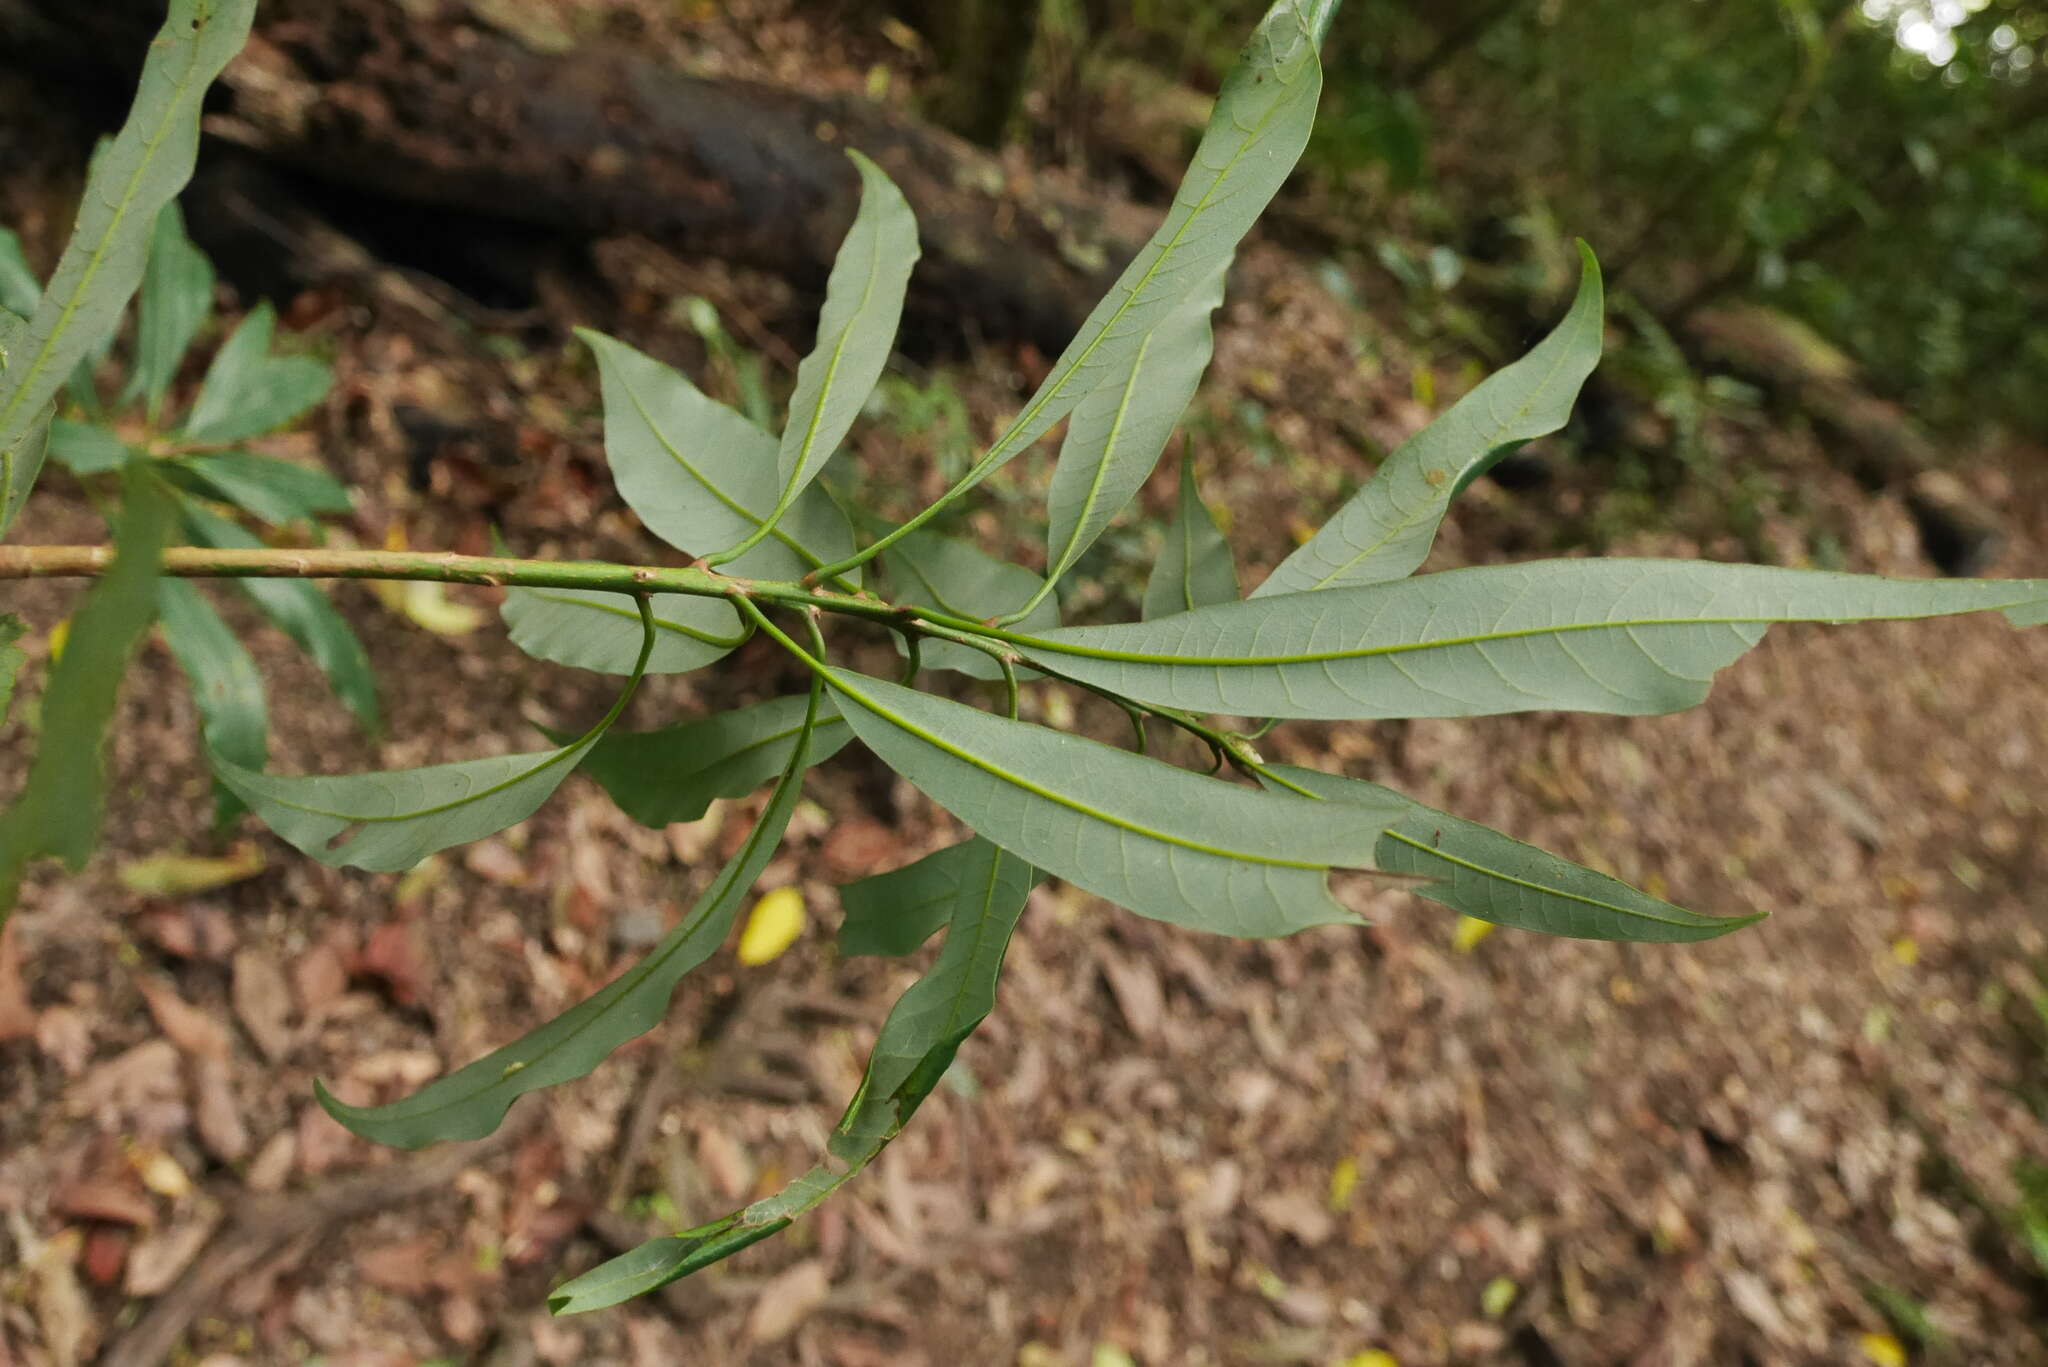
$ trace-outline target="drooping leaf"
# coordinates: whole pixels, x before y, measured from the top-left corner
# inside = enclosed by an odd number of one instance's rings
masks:
[[[1141,613],[1146,621],[1218,603],[1236,601],[1240,592],[1232,551],[1209,507],[1202,501],[1196,484],[1192,459],[1183,457],[1176,514],[1167,531],[1165,545],[1147,583]]]
[[[19,618],[10,614],[0,614],[0,726],[6,723],[20,669],[26,658],[25,654],[16,644],[25,632],[25,626]]]
[[[52,666],[44,693],[39,744],[24,787],[0,820],[0,920],[11,910],[22,872],[31,859],[59,857],[75,871],[81,868],[97,843],[105,799],[104,736],[129,659],[154,616],[161,553],[171,521],[168,497],[146,471],[136,470],[126,477],[112,567],[87,593],[83,607],[72,617],[66,648]]]
[[[742,847],[709,884],[677,926],[635,966],[560,1017],[394,1104],[369,1108],[344,1105],[321,1088],[318,1100],[339,1123],[367,1139],[404,1148],[483,1137],[496,1129],[513,1101],[529,1092],[587,1075],[615,1049],[659,1024],[682,977],[709,958],[729,934],[740,905],[779,845],[801,790],[801,776],[809,761],[801,740],[791,748],[779,787]]]
[[[760,526],[777,501],[776,440],[739,414],[705,395],[681,374],[621,342],[587,329],[577,330],[599,364],[605,411],[605,451],[621,495],[649,530],[676,548],[696,555],[739,542]],[[761,544],[727,567],[730,573],[786,581],[853,553],[853,531],[845,515],[818,486],[804,492]]]
[[[1379,785],[1293,766],[1272,766],[1274,776],[1334,801],[1364,800],[1378,809],[1393,801],[1407,810],[1380,835],[1376,863],[1381,870],[1431,879],[1413,889],[1416,894],[1485,922],[1571,938],[1662,943],[1692,942],[1714,938],[1762,920],[1763,916],[1706,917],[1653,897],[1613,878],[1516,840],[1494,829],[1429,808]]]
[[[136,366],[129,388],[129,397],[144,397],[152,425],[158,420],[166,394],[186,354],[212,312],[215,277],[213,267],[188,236],[180,208],[174,199],[159,210],[139,297],[136,337]]]
[[[1247,937],[1287,934],[1314,925],[1356,920],[1329,893],[1325,878],[1332,867],[1368,868],[1380,829],[1401,810],[1391,803],[1384,813],[1268,793],[1205,777],[1071,734],[1011,720],[865,676],[831,668],[826,675],[855,734],[879,757],[982,836],[1045,871],[1146,916],[1197,929]]]
[[[1317,48],[1334,7],[1329,0],[1278,0],[1268,10],[1220,91],[1207,128],[1165,220],[1087,319],[1030,401],[970,473],[975,483],[1039,439],[1107,377],[1124,373],[1146,338],[1196,292],[1209,287],[1292,170],[1306,144],[1323,82]]]
[[[1045,667],[1146,703],[1231,715],[1335,719],[1478,716],[1526,709],[1646,714],[1683,710],[1706,697],[1714,672],[1754,646],[1773,622],[1881,620],[2001,610],[2017,625],[2039,625],[2048,615],[2048,580],[1907,580],[1708,562],[1605,559],[1548,561],[1457,570],[1379,585],[1286,595],[1203,608],[1146,623],[1053,630],[1020,649]]]
[[[583,758],[582,767],[631,819],[654,828],[701,819],[713,800],[743,797],[785,770],[791,753],[803,734],[808,699],[792,695],[650,732],[606,734]],[[843,748],[852,735],[829,698],[820,699],[809,741],[808,763],[822,763]]]
[[[965,541],[928,532],[914,532],[893,544],[886,556],[899,603],[931,607],[959,618],[978,621],[1001,615],[1032,597],[1043,581],[1025,568],[996,558]],[[920,656],[923,667],[949,669],[980,679],[1000,679],[1002,670],[991,656],[967,646],[929,639],[921,645]],[[1036,631],[1053,628],[1059,624],[1059,606],[1055,597],[1043,597],[1016,629]]]
[[[1316,535],[1290,555],[1252,596],[1257,597],[1384,582],[1408,576],[1425,561],[1451,499],[1520,444],[1563,428],[1582,385],[1600,361],[1604,329],[1602,281],[1592,250],[1581,243],[1582,277],[1575,301],[1564,319],[1529,354],[1486,379],[1425,430],[1401,446]]]
[[[195,584],[168,578],[158,583],[158,612],[165,641],[187,678],[201,717],[203,735],[209,756],[219,757],[249,769],[260,769],[267,759],[268,721],[263,678],[253,658]],[[216,820],[223,824],[243,810],[238,799],[223,787],[216,792]]]
[[[838,947],[844,955],[902,956],[913,952],[948,922],[961,901],[963,890],[973,887],[978,876],[986,873],[988,842],[977,838],[940,849],[905,867],[856,881],[839,889],[845,919],[838,936]]]
[[[901,317],[909,277],[920,253],[915,219],[901,193],[882,170],[859,152],[848,150],[862,178],[862,198],[856,218],[836,256],[820,318],[816,346],[801,362],[776,461],[778,497],[769,519],[773,521],[809,486],[840,446],[886,367]]]
[[[235,581],[238,587],[313,660],[337,695],[366,728],[373,730],[380,724],[374,672],[360,640],[318,586],[303,580],[245,578]],[[187,530],[196,544],[212,547],[250,549],[262,546],[260,539],[237,524],[188,499],[181,508]]]
[[[143,275],[156,216],[188,181],[196,156],[201,105],[207,87],[245,42],[256,0],[171,0],[168,17],[149,51],[128,121],[90,170],[75,229],[33,317],[15,337],[0,340],[9,357],[0,375],[0,535],[10,526],[40,469],[40,448],[32,451],[28,438],[42,426],[53,398],[80,362],[111,335]]]
[[[669,1238],[654,1240],[556,1289],[549,1306],[558,1315],[599,1309],[648,1293],[788,1226],[862,1171],[902,1129],[944,1075],[961,1045],[993,1008],[1003,956],[1036,876],[1030,866],[981,839],[955,848],[963,852],[955,899],[947,909],[947,942],[932,970],[903,994],[884,1023],[860,1087],[828,1142],[829,1158],[776,1194],[722,1220]]]
[[[319,404],[332,387],[332,368],[313,356],[272,355],[276,317],[267,301],[250,311],[215,355],[181,433],[191,442],[223,444],[239,442],[285,427]]]
[[[651,623],[644,629],[641,657],[629,681],[609,712],[588,732],[570,745],[544,752],[497,756],[412,769],[337,776],[282,777],[256,772],[216,757],[216,770],[224,782],[283,839],[322,863],[386,872],[403,871],[437,850],[480,839],[526,819],[545,802],[587,751],[617,719],[634,692],[655,642]]]
[[[1223,298],[1224,270],[1219,262],[1212,282],[1190,293],[1112,369],[1104,372],[1072,414],[1048,494],[1047,580],[1057,583],[1144,485],[1196,391],[1213,351],[1212,314]]]
[[[49,426],[48,457],[78,476],[99,474],[118,469],[129,461],[134,451],[109,429],[95,423],[56,419]]]
[[[352,508],[347,488],[326,472],[284,460],[238,451],[187,455],[165,463],[165,474],[204,496],[216,497],[241,508],[264,522],[283,524],[300,518],[313,519],[323,514],[348,514]]]
[[[24,321],[36,311],[42,295],[42,283],[29,264],[19,236],[11,230],[0,227],[0,307]]]
[[[511,587],[500,609],[514,644],[534,658],[602,673],[627,674],[633,670],[642,642],[640,616],[631,597],[616,593],[556,588],[534,589]],[[687,673],[720,659],[745,640],[744,625],[728,600],[667,594],[652,597],[657,642],[646,669],[655,674]]]

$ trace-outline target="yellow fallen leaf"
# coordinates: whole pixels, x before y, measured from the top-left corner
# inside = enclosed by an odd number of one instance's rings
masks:
[[[444,585],[429,581],[378,581],[371,584],[372,592],[387,608],[434,634],[449,636],[467,635],[484,625],[485,615],[480,609],[450,600]]]
[[[1906,936],[1894,940],[1890,948],[1896,962],[1905,967],[1912,967],[1917,963],[1920,956],[1920,947],[1914,937]]]
[[[1862,1335],[1859,1342],[1863,1354],[1876,1367],[1907,1367],[1908,1357],[1904,1348],[1893,1335],[1881,1333],[1867,1333]]]
[[[54,665],[61,660],[68,638],[71,620],[67,617],[56,623],[51,629],[48,636],[48,653],[50,663]]]
[[[1333,1167],[1329,1181],[1328,1204],[1332,1212],[1341,1213],[1349,1208],[1359,1177],[1358,1162],[1353,1158],[1347,1157],[1338,1161]]]
[[[1482,1291],[1481,1309],[1488,1319],[1499,1319],[1512,1307],[1519,1295],[1520,1288],[1514,1280],[1504,1275],[1492,1279]]]
[[[1359,1352],[1332,1365],[1334,1367],[1400,1367],[1398,1360],[1390,1353],[1376,1349]]]
[[[1128,1351],[1113,1343],[1104,1342],[1095,1346],[1092,1354],[1090,1367],[1136,1367],[1134,1360]]]
[[[240,843],[224,857],[214,857],[167,854],[146,857],[120,866],[116,875],[122,886],[138,894],[160,897],[180,897],[207,891],[252,877],[266,869],[265,859],[252,843]]]
[[[808,918],[802,894],[795,887],[785,887],[767,893],[757,901],[739,940],[737,954],[742,964],[753,965],[765,964],[785,952],[804,932]]]
[[[129,1161],[145,1186],[158,1194],[174,1200],[182,1199],[192,1193],[193,1185],[190,1178],[176,1160],[163,1150],[155,1148],[139,1148],[129,1153]]]
[[[1459,953],[1469,953],[1496,928],[1493,923],[1469,916],[1462,915],[1458,918],[1453,937],[1453,947]]]

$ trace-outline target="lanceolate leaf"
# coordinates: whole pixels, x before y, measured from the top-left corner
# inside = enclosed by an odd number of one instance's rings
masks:
[[[72,621],[67,648],[50,670],[44,694],[39,745],[26,782],[13,806],[0,816],[0,920],[12,907],[21,873],[30,860],[46,856],[63,859],[75,871],[81,868],[97,843],[105,799],[103,739],[130,656],[154,616],[161,553],[171,521],[167,495],[146,472],[135,471],[125,481],[114,564],[92,589]]]
[[[188,678],[201,718],[207,752],[246,768],[259,769],[267,759],[267,710],[262,676],[250,654],[196,586],[183,580],[165,579],[158,584],[158,608],[164,640]],[[223,823],[239,813],[242,805],[225,788],[217,794],[217,819]]]
[[[0,227],[0,308],[25,321],[36,309],[42,294],[41,282],[29,265],[19,237],[11,230]]]
[[[157,213],[188,181],[196,155],[201,102],[208,86],[246,40],[256,0],[171,0],[168,19],[151,47],[128,121],[89,174],[76,227],[34,316],[16,339],[0,341],[11,355],[0,377],[0,535],[11,523],[40,469],[40,451],[32,452],[27,440],[41,425],[51,401],[82,359],[112,332],[142,277]]]
[[[367,728],[376,729],[379,719],[375,676],[359,638],[317,585],[301,580],[246,578],[235,581],[240,589],[315,662],[339,698]],[[196,544],[213,547],[248,549],[262,546],[261,540],[235,523],[188,499],[182,510],[187,529]]]
[[[1219,263],[1211,281],[1193,291],[1113,369],[1101,375],[1071,417],[1049,490],[1048,581],[1056,584],[1143,486],[1195,392],[1213,351],[1212,313],[1223,297],[1224,269]]]
[[[639,823],[655,828],[701,819],[714,799],[743,797],[785,770],[804,728],[808,699],[794,695],[651,732],[609,733],[586,754],[581,767],[603,787],[622,811]],[[852,735],[829,698],[822,698],[809,739],[808,764],[823,763],[845,745]]]
[[[642,642],[640,615],[631,597],[615,593],[552,588],[534,589],[509,588],[501,610],[513,642],[531,656],[551,662],[611,674],[630,674],[634,668]],[[668,594],[651,598],[657,641],[646,667],[649,674],[686,673],[720,659],[745,640],[744,626],[731,603],[720,599]]]
[[[1142,618],[1149,620],[1213,604],[1238,600],[1239,587],[1231,549],[1208,506],[1200,499],[1191,456],[1182,457],[1177,512],[1167,532],[1164,548],[1147,583],[1142,608]]]
[[[332,384],[332,371],[324,362],[310,356],[279,356],[270,354],[275,330],[275,312],[266,301],[249,312],[214,357],[181,433],[188,441],[225,444],[242,441],[286,426],[324,400]]]
[[[1556,561],[1457,570],[1382,585],[1287,595],[1205,608],[1141,624],[1059,629],[1021,646],[1026,656],[1067,675],[1147,703],[1231,715],[1335,719],[1472,716],[1545,709],[1641,714],[1671,712],[1703,700],[1715,672],[1755,645],[1773,622],[1897,619],[2003,609],[2016,625],[2039,625],[2048,615],[2048,580],[1905,580],[1706,562],[1611,559]]]
[[[775,508],[778,513],[810,484],[843,441],[886,366],[901,317],[908,280],[919,254],[916,224],[908,205],[887,175],[860,153],[849,151],[864,184],[858,216],[837,254],[829,280],[815,347],[800,365],[776,464],[780,493]]]
[[[938,850],[907,866],[843,886],[838,889],[845,917],[837,939],[841,954],[897,956],[912,953],[950,920],[964,893],[987,868],[989,843],[976,838]]]
[[[140,295],[136,336],[136,366],[131,385],[132,394],[144,397],[152,424],[156,421],[165,396],[186,353],[212,311],[215,276],[211,264],[188,237],[180,208],[174,200],[159,210]]]
[[[1394,452],[1361,490],[1318,533],[1280,565],[1252,597],[1384,582],[1408,576],[1425,561],[1451,499],[1520,444],[1563,428],[1582,385],[1600,360],[1604,330],[1601,276],[1592,251],[1581,242],[1582,278],[1575,301],[1562,323],[1527,355],[1486,379],[1433,424]]]
[[[526,1093],[587,1075],[615,1049],[659,1024],[680,979],[707,959],[727,937],[741,903],[778,847],[801,790],[801,776],[810,761],[801,742],[791,748],[780,786],[742,847],[707,887],[678,925],[637,965],[558,1018],[395,1104],[372,1108],[348,1107],[321,1088],[318,1099],[336,1120],[362,1137],[407,1149],[432,1143],[479,1138],[496,1130],[512,1102]]]
[[[1003,956],[1035,878],[1032,868],[983,840],[961,845],[961,876],[947,912],[949,927],[945,948],[930,972],[902,995],[883,1025],[860,1088],[829,1141],[830,1158],[777,1194],[706,1227],[649,1243],[562,1286],[549,1299],[555,1313],[582,1313],[643,1295],[784,1228],[862,1171],[901,1130],[942,1077],[963,1042],[993,1008]]]
[[[709,398],[679,373],[620,342],[590,330],[578,330],[599,364],[604,399],[606,455],[622,496],[649,530],[676,548],[696,555],[737,543],[758,529],[777,500],[776,440],[730,408]],[[852,553],[855,539],[846,517],[819,486],[806,489],[762,543],[727,567],[730,573],[786,581]]]
[[[223,781],[282,838],[322,863],[386,872],[405,870],[435,851],[482,838],[524,820],[540,807],[619,714],[635,689],[655,640],[651,627],[644,632],[641,665],[604,719],[574,743],[551,751],[491,757],[414,769],[339,776],[283,777],[263,774],[217,759],[216,768]]]
[[[48,457],[79,476],[105,473],[126,464],[134,451],[110,430],[97,424],[56,419],[49,426]]]
[[[826,674],[856,735],[883,760],[987,839],[1047,872],[1147,916],[1185,926],[1239,936],[1270,936],[1354,918],[1329,895],[1325,877],[1332,867],[1368,867],[1380,829],[1401,813],[1393,803],[1382,813],[1267,793],[1205,777],[1073,735],[1004,718],[845,670],[829,669]]]
[[[347,488],[325,472],[286,461],[243,451],[187,455],[165,465],[165,472],[204,495],[214,496],[240,507],[264,522],[280,523],[327,514],[347,514],[352,508]]]
[[[1278,0],[1267,12],[1221,90],[1203,138],[1166,219],[1085,322],[1032,399],[971,472],[977,482],[1034,442],[1108,378],[1125,372],[1148,337],[1194,293],[1212,287],[1246,233],[1289,175],[1308,139],[1322,84],[1317,48],[1333,7],[1325,0]]]
[[[898,602],[935,608],[956,617],[977,621],[1000,615],[1034,596],[1043,581],[1027,569],[993,557],[964,541],[928,532],[914,532],[893,544],[886,556]],[[993,680],[1001,677],[1000,667],[991,656],[970,647],[929,639],[921,645],[920,658],[924,667],[950,669],[973,677]],[[1059,626],[1058,600],[1048,596],[1040,599],[1017,629],[1035,631]]]
[[[1637,890],[1620,881],[1521,842],[1493,829],[1434,810],[1379,785],[1293,766],[1273,766],[1272,775],[1334,801],[1362,800],[1378,808],[1391,801],[1405,805],[1405,815],[1387,827],[1378,842],[1377,863],[1380,870],[1429,878],[1414,893],[1486,922],[1555,935],[1586,939],[1668,943],[1708,940],[1764,919],[1762,915],[1707,918]]]
[[[5,725],[21,666],[25,660],[25,653],[16,645],[26,628],[19,618],[9,614],[0,614],[0,725]]]

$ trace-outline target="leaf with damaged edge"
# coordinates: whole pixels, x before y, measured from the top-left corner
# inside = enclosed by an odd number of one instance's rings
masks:
[[[480,1138],[496,1130],[513,1101],[529,1092],[587,1075],[618,1047],[660,1024],[679,980],[702,963],[725,941],[744,898],[777,849],[801,791],[801,776],[809,762],[802,740],[791,751],[777,790],[745,842],[672,931],[634,967],[551,1022],[396,1103],[379,1107],[349,1107],[321,1088],[319,1102],[341,1125],[368,1139],[409,1149],[439,1142]]]
[[[1362,800],[1378,808],[1391,801],[1403,804],[1407,811],[1380,836],[1376,858],[1379,869],[1433,880],[1412,889],[1416,894],[1488,923],[1572,938],[1653,943],[1677,943],[1709,940],[1765,919],[1764,914],[1706,917],[1655,898],[1611,877],[1516,840],[1494,829],[1432,809],[1376,784],[1293,766],[1273,766],[1269,774],[1336,802]]]
[[[1281,935],[1316,925],[1357,920],[1329,894],[1326,879],[1332,867],[1369,868],[1379,830],[1401,810],[1390,802],[1383,813],[1238,787],[1083,738],[1006,718],[841,669],[825,670],[850,727],[877,756],[984,837],[1047,872],[1146,916],[1197,929],[1246,937]]]

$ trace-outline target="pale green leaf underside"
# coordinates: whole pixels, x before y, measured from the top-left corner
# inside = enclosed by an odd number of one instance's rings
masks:
[[[183,359],[212,311],[215,275],[211,264],[188,237],[180,208],[174,199],[159,211],[140,292],[136,328],[136,366],[130,388],[144,399],[153,422]]]
[[[884,554],[898,603],[930,607],[965,620],[979,621],[1003,614],[1033,596],[1043,581],[1028,569],[996,558],[960,539],[920,531],[906,535]],[[939,640],[925,640],[920,647],[920,661],[925,668],[953,670],[972,677],[993,680],[1002,676],[995,658],[973,648]],[[1034,632],[1058,627],[1060,618],[1058,601],[1050,595],[1040,600],[1016,629]]]
[[[514,587],[507,590],[501,611],[513,643],[532,657],[563,665],[617,675],[632,674],[642,643],[640,616],[631,596],[609,592],[553,588],[533,589]],[[722,658],[744,640],[743,623],[729,602],[714,598],[669,594],[651,596],[657,638],[646,669],[652,674],[687,673]]]
[[[1268,10],[1220,92],[1205,133],[1165,220],[1086,320],[1027,406],[973,469],[977,481],[1034,443],[1109,376],[1123,372],[1145,340],[1186,298],[1211,284],[1292,170],[1308,140],[1323,80],[1316,49],[1329,7],[1326,0],[1280,0]]]
[[[201,105],[207,87],[246,40],[256,0],[171,0],[168,18],[151,47],[127,122],[91,169],[74,232],[32,319],[0,340],[9,357],[0,376],[0,535],[10,526],[40,470],[41,448],[27,439],[42,426],[52,400],[83,358],[112,332],[142,278],[157,214],[188,181],[196,156]]]
[[[1239,586],[1232,551],[1208,506],[1200,498],[1191,457],[1183,455],[1176,513],[1167,531],[1164,546],[1148,580],[1142,604],[1142,618],[1150,620],[1210,605],[1238,600]]]
[[[788,1226],[862,1171],[899,1132],[942,1077],[961,1044],[993,1009],[1003,957],[1036,876],[1030,866],[978,838],[944,853],[957,855],[960,876],[946,913],[949,929],[945,946],[930,972],[902,994],[884,1023],[859,1090],[828,1142],[830,1157],[777,1193],[701,1230],[652,1241],[560,1287],[549,1300],[556,1313],[588,1312],[644,1294]]]
[[[1499,459],[1523,443],[1563,428],[1582,385],[1600,360],[1604,332],[1602,283],[1596,259],[1582,242],[1582,279],[1573,305],[1559,325],[1525,357],[1490,376],[1421,433],[1402,445],[1314,537],[1293,552],[1251,596],[1255,598],[1400,579],[1416,571],[1427,557],[1452,498]]]
[[[1391,804],[1385,814],[1267,793],[1205,777],[1087,739],[1008,719],[858,674],[831,668],[826,674],[856,735],[883,760],[981,835],[1031,864],[1143,915],[1197,929],[1246,937],[1281,935],[1310,926],[1355,919],[1330,896],[1325,878],[1332,867],[1369,867],[1380,828],[1400,813]]]
[[[216,353],[186,421],[183,434],[192,441],[226,443],[244,440],[286,426],[322,401],[332,385],[332,369],[315,357],[271,355],[276,313],[267,302],[250,312]]]
[[[1710,917],[1691,912],[1485,826],[1440,812],[1378,785],[1293,766],[1273,766],[1273,774],[1333,801],[1400,802],[1407,811],[1380,836],[1376,858],[1380,870],[1431,879],[1413,892],[1467,915],[1500,925],[1570,938],[1657,943],[1693,942],[1714,938],[1764,919],[1762,915]]]
[[[781,506],[809,485],[843,442],[886,366],[901,318],[908,281],[919,254],[916,222],[900,191],[874,163],[858,152],[848,151],[862,179],[862,196],[856,218],[837,254],[829,277],[815,348],[801,361],[775,465]]]
[[[1075,678],[1148,703],[1231,715],[1333,719],[1472,716],[1547,709],[1633,714],[1665,713],[1696,705],[1708,694],[1714,673],[1755,645],[1774,622],[1899,619],[2004,609],[2017,625],[2036,624],[2048,609],[2048,580],[1903,580],[1707,562],[1611,559],[1555,561],[1456,570],[1382,585],[1302,593],[1204,608],[1146,623],[1055,630],[1022,647],[1026,655]]]
[[[620,493],[648,530],[679,550],[700,555],[739,542],[756,530],[777,502],[776,440],[740,414],[704,394],[677,371],[610,337],[585,329],[578,332],[599,363],[604,400],[606,456]],[[806,488],[763,542],[727,568],[731,573],[778,580],[794,579],[819,566],[851,556],[855,547],[851,524],[822,488]]]
[[[1198,387],[1213,352],[1212,314],[1223,298],[1224,269],[1219,265],[1212,281],[1192,292],[1114,368],[1105,371],[1073,412],[1048,492],[1048,579],[1057,584],[1145,483]]]
[[[382,1107],[346,1106],[321,1088],[320,1103],[342,1126],[373,1141],[410,1149],[433,1143],[480,1138],[496,1130],[513,1101],[530,1092],[585,1076],[620,1046],[660,1024],[679,980],[708,959],[725,940],[747,895],[779,845],[801,790],[801,775],[810,759],[793,746],[780,786],[746,840],[675,927],[638,964],[559,1017],[398,1102]]]
[[[691,722],[646,732],[610,732],[590,750],[580,765],[629,817],[654,828],[701,819],[713,800],[743,797],[783,771],[804,728],[807,698],[792,695]],[[852,738],[829,698],[822,698],[809,742],[808,763],[819,764],[832,757]]]

